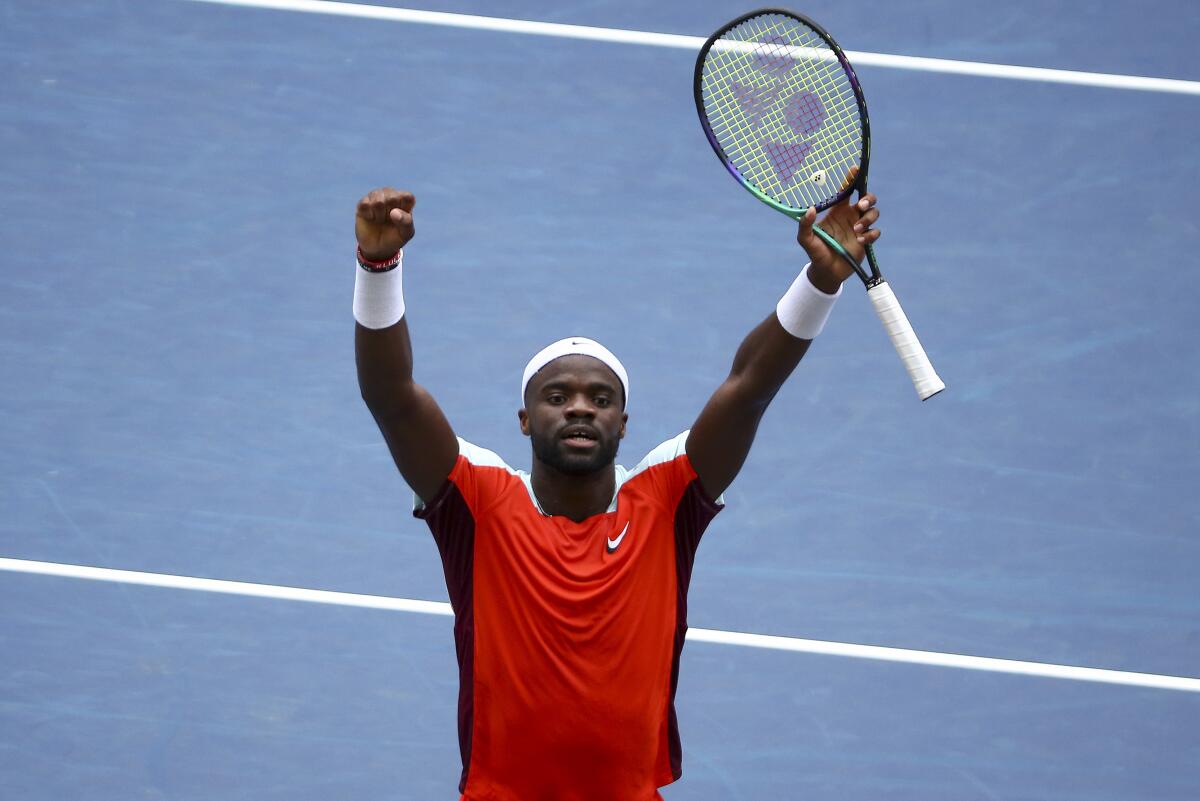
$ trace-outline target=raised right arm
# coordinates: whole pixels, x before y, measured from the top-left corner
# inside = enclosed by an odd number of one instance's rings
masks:
[[[400,288],[402,264],[383,272],[368,272],[360,263],[385,263],[391,260],[415,234],[412,212],[416,198],[410,193],[387,188],[372,191],[358,203],[355,225],[360,260],[355,292],[355,353],[360,393],[385,439],[395,463],[406,482],[422,500],[429,501],[443,485],[453,466],[459,450],[455,434],[433,397],[413,380],[413,356],[406,316],[392,323],[395,311],[404,309]]]

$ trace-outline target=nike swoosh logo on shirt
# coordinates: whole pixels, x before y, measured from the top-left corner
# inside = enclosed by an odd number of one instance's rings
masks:
[[[616,539],[607,538],[607,553],[613,553],[617,549],[623,540],[627,532],[629,524],[627,522],[622,531]]]

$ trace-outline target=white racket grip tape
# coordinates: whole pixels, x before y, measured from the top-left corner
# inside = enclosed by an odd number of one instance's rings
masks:
[[[867,293],[882,323],[905,367],[921,400],[926,400],[944,389],[945,385],[935,371],[897,299],[885,280],[868,289]]]

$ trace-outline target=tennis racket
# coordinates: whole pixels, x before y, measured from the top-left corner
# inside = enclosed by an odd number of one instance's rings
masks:
[[[866,190],[870,144],[869,121],[865,99],[854,70],[840,47],[826,31],[807,17],[782,9],[761,9],[744,15],[724,25],[707,39],[698,54],[694,82],[695,103],[707,139],[730,173],[760,201],[798,221],[813,206],[819,212]],[[815,225],[814,233],[852,265],[923,401],[946,387],[936,373],[893,292],[880,273],[872,244],[865,245],[869,273],[832,237]]]

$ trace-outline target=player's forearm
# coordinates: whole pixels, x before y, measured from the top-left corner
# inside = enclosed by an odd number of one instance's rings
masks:
[[[394,414],[414,401],[417,389],[413,381],[413,357],[407,322],[403,317],[394,325],[380,329],[370,329],[357,322],[355,329],[355,355],[359,387],[364,401],[376,416],[383,413]]]
[[[353,300],[353,313],[356,320],[355,346],[358,377],[361,395],[378,420],[381,412],[391,416],[413,402],[415,388],[412,381],[413,363],[411,343],[405,314],[406,306],[403,294],[403,251],[395,250],[378,259],[359,245]]]
[[[810,341],[792,337],[780,324],[777,315],[773,313],[746,336],[737,351],[728,377],[713,394],[693,425],[687,443],[688,454],[708,496],[715,499],[730,485],[742,467],[754,440],[758,425],[768,406],[808,349]]]
[[[431,395],[412,380],[413,359],[407,323],[403,318],[387,328],[373,329],[358,323],[355,332],[356,363],[361,394],[384,438],[395,463],[407,483],[422,499],[431,500],[442,485],[454,464],[458,450],[457,440],[446,418]]]
[[[823,326],[841,284],[840,277],[811,264],[803,271],[777,305],[776,311],[746,337],[735,356],[729,380],[745,403],[765,408],[795,369],[807,351],[811,341]]]
[[[727,382],[748,411],[765,409],[798,365],[811,344],[810,340],[796,338],[788,333],[780,324],[777,316],[773,313],[748,334],[736,352]]]

